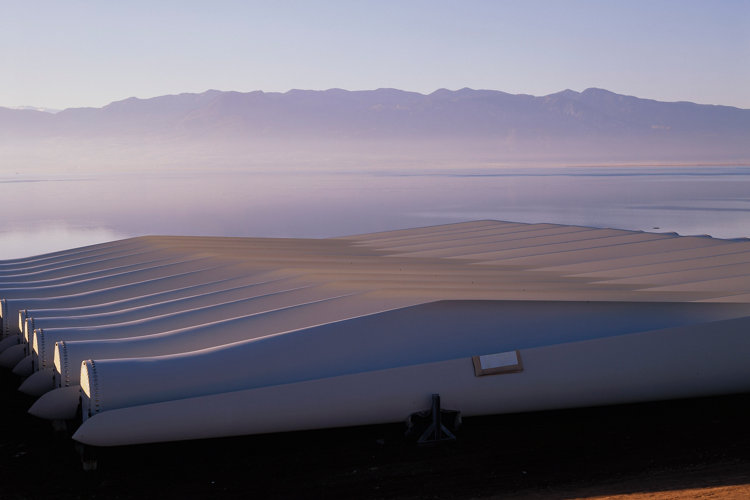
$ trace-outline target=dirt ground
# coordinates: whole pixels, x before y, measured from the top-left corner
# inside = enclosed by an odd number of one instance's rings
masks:
[[[496,499],[587,498],[661,499],[666,498],[750,498],[750,394],[700,399],[465,419],[456,443],[435,447],[418,447],[403,438],[403,426],[394,425],[306,432],[115,448],[97,450],[98,471],[83,473],[78,455],[68,435],[54,432],[48,422],[33,418],[24,412],[33,401],[14,390],[19,382],[6,373],[0,374],[0,426],[0,499],[45,499],[226,498],[489,498]]]

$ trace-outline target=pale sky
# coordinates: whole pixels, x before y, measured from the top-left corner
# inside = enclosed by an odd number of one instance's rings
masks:
[[[99,106],[132,96],[143,98],[211,89],[240,91],[343,88],[352,90],[388,87],[428,93],[440,88],[480,88],[543,95],[566,89],[605,88],[614,92],[667,101],[685,100],[750,108],[750,0],[523,0],[516,1],[370,0],[270,1],[188,0],[0,0],[0,106],[29,105],[52,108]]]

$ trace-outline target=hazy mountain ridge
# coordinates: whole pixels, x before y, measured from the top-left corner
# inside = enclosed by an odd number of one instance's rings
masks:
[[[616,94],[602,89],[591,88],[581,92],[568,90],[540,97],[466,88],[454,91],[441,89],[427,95],[393,89],[358,91],[331,89],[323,91],[297,90],[281,93],[256,91],[246,93],[211,90],[198,94],[169,95],[146,99],[130,98],[99,108],[71,108],[53,114],[39,111],[0,108],[0,141],[52,139],[58,141],[69,139],[115,139],[119,138],[178,141],[248,141],[258,144],[286,141],[384,141],[400,143],[468,142],[494,154],[573,154],[586,149],[617,152],[623,154],[670,157],[702,154],[727,158],[750,158],[750,110],[685,102],[664,102]]]

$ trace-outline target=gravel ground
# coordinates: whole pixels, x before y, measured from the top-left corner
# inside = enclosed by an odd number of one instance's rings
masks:
[[[465,419],[457,442],[437,447],[418,447],[403,438],[403,426],[395,425],[304,432],[103,449],[95,451],[99,466],[96,472],[84,472],[72,442],[65,433],[55,433],[48,422],[33,418],[25,412],[33,400],[15,391],[19,381],[4,372],[0,378],[1,415],[0,452],[0,499],[201,498],[218,495],[225,498],[489,498],[750,498],[750,394],[689,400]]]

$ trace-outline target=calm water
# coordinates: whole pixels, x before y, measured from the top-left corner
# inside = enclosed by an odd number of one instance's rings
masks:
[[[148,234],[176,234],[250,236],[323,237],[479,219],[494,219],[525,222],[546,222],[627,229],[665,231],[729,238],[750,236],[750,167],[649,167],[483,168],[369,167],[365,165],[356,169],[338,170],[319,167],[223,168],[207,173],[164,171],[158,173],[54,174],[0,174],[2,221],[0,228],[0,258],[20,257],[130,236]]]

